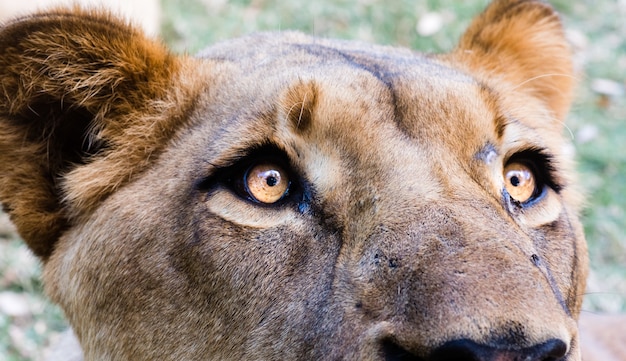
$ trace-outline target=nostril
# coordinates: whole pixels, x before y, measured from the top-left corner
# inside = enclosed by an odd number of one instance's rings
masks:
[[[496,347],[481,345],[470,340],[463,339],[449,342],[433,351],[428,361],[488,361],[492,360],[507,361],[515,361],[519,360],[530,361],[562,361],[566,355],[567,351],[567,346],[562,340],[553,339],[541,344],[532,347],[515,349],[507,345]]]
[[[553,339],[535,347],[535,351],[537,355],[537,360],[544,361],[556,361],[561,360],[567,355],[568,349],[566,343],[561,340]]]
[[[414,355],[410,352],[398,345],[394,342],[390,340],[384,340],[382,343],[381,352],[383,357],[385,361],[423,361],[422,359]]]

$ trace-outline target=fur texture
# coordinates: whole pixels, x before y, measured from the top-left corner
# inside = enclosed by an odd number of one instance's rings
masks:
[[[215,45],[196,58],[173,56],[161,44],[105,14],[77,9],[52,11],[15,20],[0,29],[0,165],[0,199],[26,242],[43,261],[46,292],[64,309],[88,360],[322,359],[483,360],[581,360],[577,323],[587,272],[586,246],[578,216],[580,202],[561,133],[573,86],[569,51],[556,13],[540,1],[496,0],[471,25],[454,51],[444,55],[424,55],[403,49],[308,37],[299,33],[259,34]]]

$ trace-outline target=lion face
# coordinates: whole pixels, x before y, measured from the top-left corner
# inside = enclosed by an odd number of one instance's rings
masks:
[[[402,49],[307,37],[297,33],[259,34],[211,47],[195,59],[175,56],[102,14],[48,13],[9,24],[1,33],[0,77],[8,83],[0,112],[0,164],[25,164],[1,176],[1,200],[31,247],[45,262],[44,278],[48,294],[63,307],[88,359],[177,360],[231,359],[490,360],[580,360],[576,327],[587,270],[586,247],[578,217],[578,201],[561,127],[570,99],[572,71],[558,19],[543,2],[495,1],[470,27],[453,53],[427,56]],[[81,46],[87,57],[68,50],[75,44],[49,40],[79,31],[97,47]],[[49,160],[42,160],[44,144],[55,147]],[[30,184],[19,181],[18,174],[30,174]]]

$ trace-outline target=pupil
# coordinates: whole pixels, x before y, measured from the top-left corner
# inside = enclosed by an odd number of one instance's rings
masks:
[[[512,176],[510,182],[511,180],[511,184],[515,187],[517,187],[520,183],[519,177],[517,176]]]
[[[277,178],[274,176],[269,176],[266,181],[267,185],[271,187],[275,186],[278,182]]]

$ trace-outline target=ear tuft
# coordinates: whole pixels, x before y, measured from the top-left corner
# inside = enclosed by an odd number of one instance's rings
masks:
[[[570,106],[574,81],[571,59],[571,50],[567,42],[557,13],[546,2],[534,0],[494,0],[483,13],[474,20],[462,38],[453,56],[469,66],[471,70],[478,73],[485,72],[489,75],[499,74],[517,89],[526,91],[537,98],[545,101],[558,119],[563,119]]]
[[[150,39],[124,22],[115,19],[107,13],[74,8],[27,16],[5,24],[0,31],[0,165],[3,171],[0,175],[0,200],[24,239],[34,252],[45,260],[53,250],[54,242],[78,214],[87,214],[114,190],[145,168],[148,158],[157,153],[183,120],[186,108],[193,100],[179,76],[184,59],[172,56],[162,44]]]

